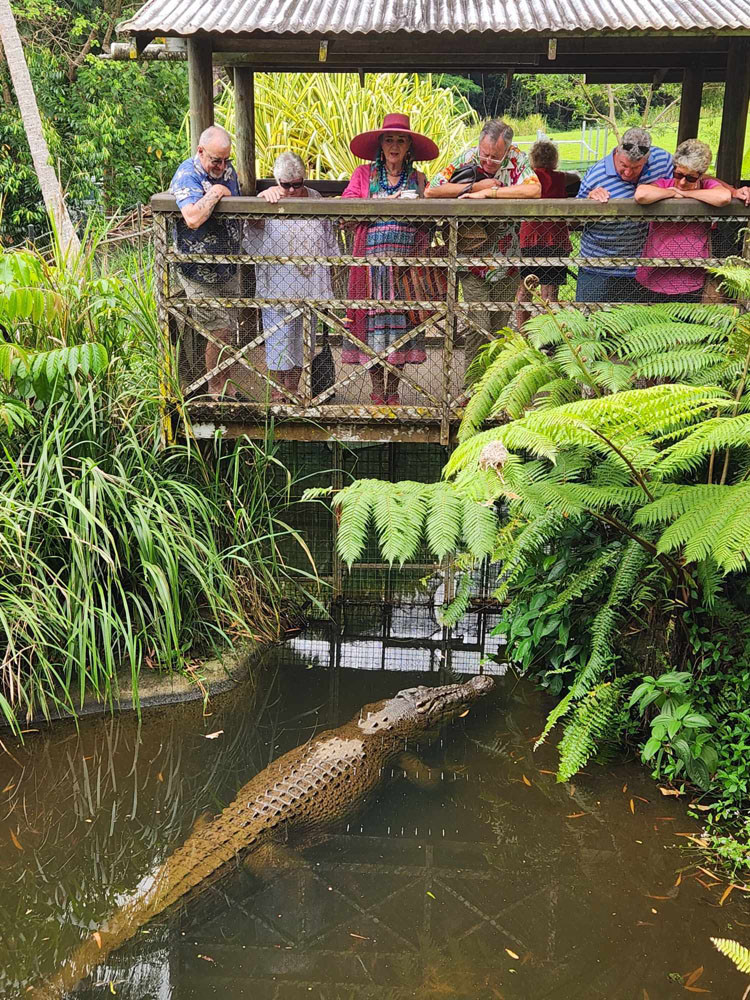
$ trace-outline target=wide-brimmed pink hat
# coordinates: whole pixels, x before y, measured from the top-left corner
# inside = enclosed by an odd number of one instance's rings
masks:
[[[414,161],[427,161],[436,159],[439,155],[439,150],[436,144],[426,136],[411,130],[409,116],[401,113],[391,113],[384,117],[383,124],[380,129],[364,132],[354,137],[350,143],[350,149],[358,157],[365,160],[375,160],[380,148],[380,137],[387,132],[395,132],[409,135],[412,140],[411,154]]]

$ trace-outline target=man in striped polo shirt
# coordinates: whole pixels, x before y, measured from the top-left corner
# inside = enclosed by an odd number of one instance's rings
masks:
[[[620,143],[613,152],[596,163],[587,171],[577,196],[604,203],[612,199],[632,199],[638,183],[652,183],[659,179],[673,177],[672,156],[664,148],[652,147],[650,133],[642,128],[631,128],[624,134]],[[586,224],[581,239],[580,256],[586,258],[609,257],[637,257],[641,255],[649,225],[628,217]],[[643,297],[635,278],[635,267],[583,267],[579,269],[576,300],[583,302],[604,302],[639,301]]]

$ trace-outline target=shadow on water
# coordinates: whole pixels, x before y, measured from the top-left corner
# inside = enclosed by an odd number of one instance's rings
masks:
[[[710,946],[710,935],[746,937],[735,925],[749,922],[737,893],[718,908],[720,888],[707,889],[688,873],[677,833],[696,831],[681,804],[663,797],[633,762],[593,767],[570,783],[556,783],[554,747],[531,751],[547,708],[540,694],[510,675],[498,677],[497,694],[446,731],[424,757],[425,788],[395,779],[357,819],[334,830],[328,841],[305,852],[305,866],[262,883],[241,867],[170,915],[145,927],[76,992],[76,997],[133,1000],[195,1000],[215,996],[258,1000],[442,998],[528,1000],[658,1000],[686,993],[669,975],[706,967],[697,985],[720,998],[741,997],[746,981]],[[473,675],[493,646],[491,615],[470,615],[452,636],[439,627],[430,606],[403,608],[380,605],[346,606],[333,623],[314,628],[264,654],[264,682],[216,700],[209,717],[195,704],[145,713],[141,726],[131,716],[90,721],[35,736],[1,761],[0,994],[10,999],[47,976],[206,815],[221,810],[249,778],[282,753],[355,715],[361,705],[417,683],[443,683],[448,670]]]

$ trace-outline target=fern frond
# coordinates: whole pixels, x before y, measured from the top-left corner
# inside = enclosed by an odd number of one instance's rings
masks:
[[[577,676],[570,692],[574,698],[579,698],[588,691],[597,683],[601,675],[616,658],[613,641],[616,627],[622,616],[623,610],[629,608],[628,599],[634,590],[641,572],[652,558],[642,545],[634,540],[629,540],[625,545],[621,558],[613,576],[608,597],[593,619],[590,630],[591,640],[591,650],[588,661]]]
[[[556,513],[546,513],[542,516],[525,524],[519,520],[513,522],[508,533],[503,536],[507,539],[507,544],[501,552],[502,568],[499,585],[493,595],[500,601],[504,600],[510,588],[529,563],[530,559],[559,534],[565,522],[564,518]]]
[[[466,571],[460,576],[459,583],[455,596],[452,602],[442,608],[438,614],[438,619],[441,624],[450,627],[457,625],[468,609],[471,594],[472,580],[470,571]]]
[[[462,533],[466,547],[475,559],[481,560],[492,552],[497,534],[497,517],[494,507],[479,503],[469,498],[463,498],[462,525]]]
[[[427,506],[425,484],[406,481],[395,483],[382,483],[384,488],[376,493],[372,509],[380,550],[384,558],[391,564],[397,561],[401,564],[414,557],[419,548]]]
[[[463,506],[462,498],[458,495],[455,487],[449,483],[434,483],[426,498],[427,505],[425,529],[427,542],[432,553],[440,559],[458,547],[461,535]]]
[[[375,500],[384,484],[380,481],[364,479],[355,482],[341,490],[333,499],[334,508],[340,508],[340,515],[337,536],[337,547],[340,555],[349,567],[360,557],[366,546],[368,531]]]
[[[599,684],[586,694],[576,706],[571,717],[568,721],[562,738],[558,746],[560,762],[557,778],[558,783],[567,781],[584,766],[597,750],[598,743],[610,734],[612,722],[615,717],[621,701],[621,682],[616,681]]]
[[[570,709],[573,699],[572,690],[568,692],[549,713],[545,723],[544,729],[534,744],[534,750],[544,743],[547,737],[558,721],[566,715]]]
[[[715,417],[703,421],[678,442],[664,451],[654,472],[662,478],[672,476],[680,472],[696,470],[711,452],[741,446],[745,447],[750,446],[750,414],[742,414],[737,416]]]
[[[622,554],[621,544],[616,543],[608,546],[599,553],[569,579],[565,587],[550,604],[545,606],[545,614],[549,615],[553,614],[571,602],[577,600],[594,590],[608,575]]]
[[[750,949],[731,939],[719,938],[711,937],[711,941],[720,953],[729,958],[740,972],[750,976]]]

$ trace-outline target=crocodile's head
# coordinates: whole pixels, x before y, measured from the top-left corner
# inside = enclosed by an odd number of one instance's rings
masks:
[[[402,738],[416,737],[436,730],[443,724],[465,714],[474,702],[492,690],[494,683],[491,677],[483,675],[474,677],[466,683],[434,687],[423,686],[402,690],[389,699],[364,706],[360,714],[357,724],[362,733],[368,735],[392,735]]]

